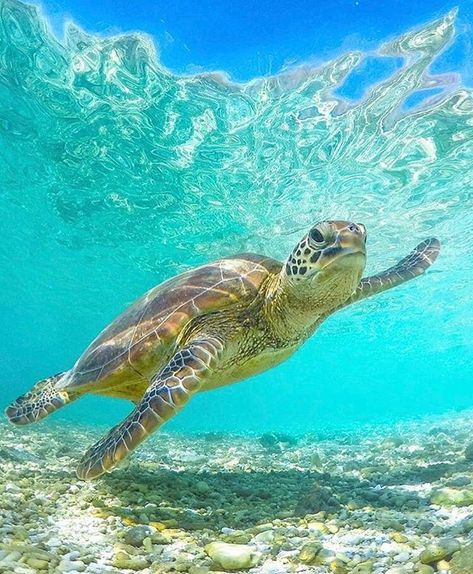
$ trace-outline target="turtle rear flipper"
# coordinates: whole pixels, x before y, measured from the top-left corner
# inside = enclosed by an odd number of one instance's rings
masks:
[[[71,400],[70,394],[66,390],[56,388],[57,384],[68,372],[62,372],[40,381],[34,385],[30,391],[19,397],[9,406],[5,409],[5,413],[12,424],[19,425],[27,425],[38,421],[70,402]]]

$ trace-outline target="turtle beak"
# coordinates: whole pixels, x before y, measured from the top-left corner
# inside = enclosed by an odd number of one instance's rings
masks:
[[[355,253],[362,253],[364,256],[366,253],[366,230],[364,225],[357,224],[355,231],[348,230],[344,230],[339,236],[340,246],[345,255],[349,255]]]
[[[339,230],[335,243],[329,247],[323,250],[322,256],[320,259],[320,265],[322,269],[326,268],[336,262],[337,267],[340,265],[344,268],[349,267],[364,267],[366,259],[366,247],[365,243],[366,235],[366,230],[364,226],[360,224],[354,224],[349,227]]]
[[[338,238],[338,246],[340,250],[340,255],[346,255],[359,254],[366,255],[366,229],[364,225],[360,224],[354,224],[347,228],[340,230]]]

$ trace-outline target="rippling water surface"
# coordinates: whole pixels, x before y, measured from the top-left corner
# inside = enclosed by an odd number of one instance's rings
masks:
[[[68,367],[99,330],[147,288],[191,266],[239,251],[256,251],[283,259],[311,223],[322,218],[350,218],[368,226],[369,272],[389,266],[426,237],[436,235],[444,245],[440,259],[425,277],[336,315],[289,363],[252,381],[198,397],[171,425],[182,430],[223,429],[245,432],[269,428],[312,429],[320,425],[350,425],[472,406],[472,367],[473,97],[458,74],[435,76],[428,67],[455,37],[455,12],[381,45],[376,54],[346,53],[320,67],[303,66],[246,83],[234,83],[221,72],[178,77],[161,65],[150,38],[136,34],[111,37],[91,36],[71,24],[59,43],[35,8],[10,0],[0,5],[0,206],[1,214],[0,275],[2,394],[6,403],[39,378]],[[360,101],[350,101],[336,95],[367,57],[403,62],[389,78],[369,88]],[[61,416],[102,422],[121,416],[128,407],[116,401],[83,400]]]

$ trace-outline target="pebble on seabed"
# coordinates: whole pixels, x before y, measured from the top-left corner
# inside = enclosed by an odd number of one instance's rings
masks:
[[[473,419],[471,412],[414,423],[397,424],[395,432],[387,427],[291,440],[268,433],[262,440],[222,435],[194,437],[158,433],[135,454],[128,467],[90,484],[76,480],[72,471],[85,445],[93,441],[91,430],[52,422],[37,428],[17,430],[0,422],[0,574],[117,574],[182,572],[192,574],[207,574],[215,570],[259,574],[473,574],[473,490],[472,445]],[[63,436],[68,433],[68,448],[64,449]],[[277,451],[268,442],[277,437]]]

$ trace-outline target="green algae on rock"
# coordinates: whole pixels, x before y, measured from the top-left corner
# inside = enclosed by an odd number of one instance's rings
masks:
[[[323,548],[322,543],[317,541],[313,542],[309,542],[304,544],[301,549],[299,555],[299,559],[302,563],[307,564],[312,564],[317,556]]]
[[[427,548],[422,551],[419,558],[422,564],[430,564],[438,562],[441,560],[450,556],[459,550],[460,550],[461,546],[457,540],[453,539],[447,539],[441,540],[438,543],[427,546]]]
[[[452,559],[450,563],[451,574],[473,574],[473,543],[470,543],[462,548],[454,554]]]
[[[456,507],[469,506],[473,504],[473,490],[458,490],[446,487],[448,488],[440,488],[433,491],[430,497],[431,503],[448,507],[452,506]]]

